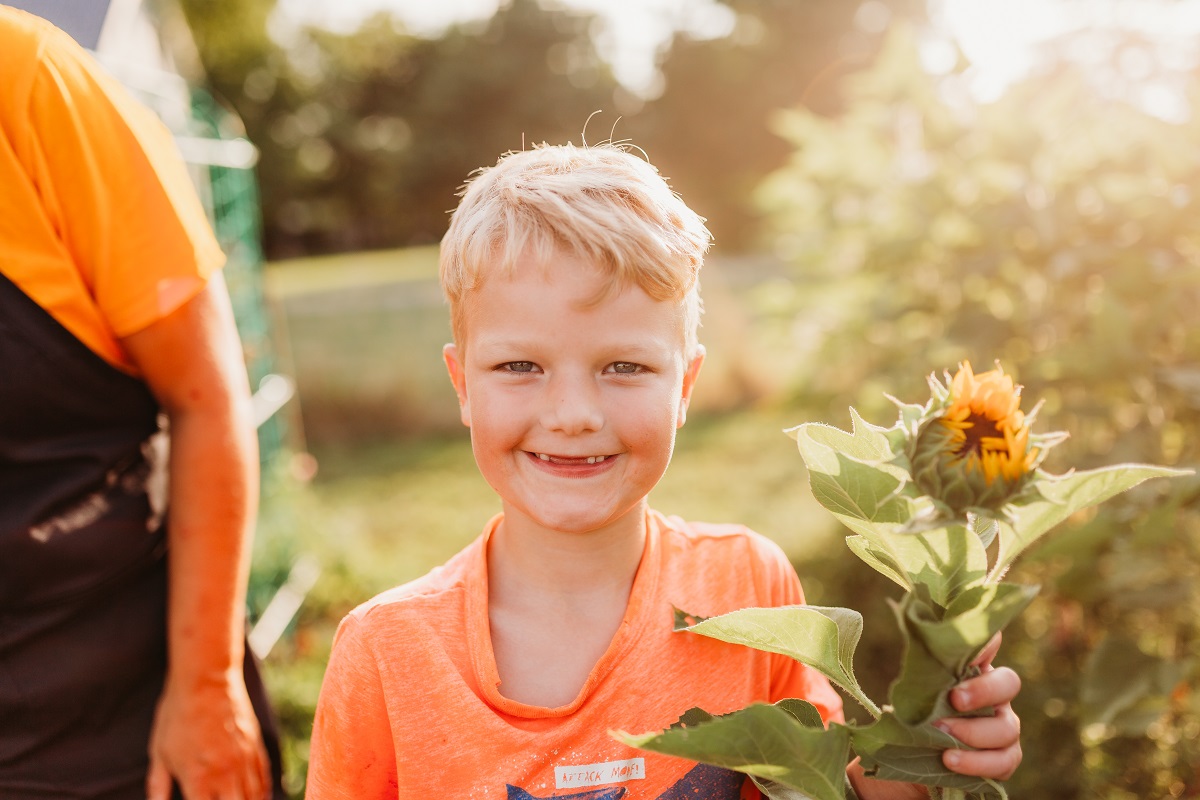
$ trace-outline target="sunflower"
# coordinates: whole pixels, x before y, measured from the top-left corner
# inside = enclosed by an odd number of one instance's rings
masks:
[[[1030,419],[1020,410],[1021,388],[999,368],[976,375],[968,362],[964,362],[945,387],[935,387],[935,398],[942,394],[942,401],[918,434],[913,458],[914,478],[923,491],[958,511],[971,507],[995,508],[1017,491],[1039,462],[1039,450],[1030,443]]]

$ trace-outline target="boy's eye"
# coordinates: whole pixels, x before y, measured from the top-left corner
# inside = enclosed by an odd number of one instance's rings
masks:
[[[537,367],[533,362],[527,361],[514,361],[501,364],[499,368],[503,371],[514,373],[531,373],[536,371]]]
[[[644,370],[641,365],[631,362],[614,362],[610,367],[611,372],[618,374],[637,374]]]

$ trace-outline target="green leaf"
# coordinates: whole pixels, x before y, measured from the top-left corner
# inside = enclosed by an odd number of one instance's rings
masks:
[[[943,607],[947,606],[966,589],[981,584],[986,576],[988,567],[986,551],[978,536],[963,525],[953,525],[917,534],[896,536],[891,543],[892,555],[912,583],[926,586],[933,600]]]
[[[870,547],[862,547],[852,543],[851,548],[870,565],[909,590],[912,586],[903,570],[897,569],[891,539],[919,516],[908,472],[896,463],[891,444],[880,428],[866,423],[852,410],[855,431],[849,433],[833,427],[814,423],[805,424],[787,431],[795,440],[808,469],[810,486],[815,498],[841,522],[870,543]],[[875,558],[865,557],[868,552]]]
[[[959,524],[914,534],[888,535],[887,550],[871,536],[861,534],[847,537],[847,545],[859,558],[906,590],[911,590],[917,585],[926,586],[933,600],[944,607],[962,592],[983,582],[987,573],[987,555],[979,536]]]
[[[968,666],[995,634],[1012,621],[1036,595],[1039,587],[1010,584],[997,584],[970,589],[954,600],[942,616],[914,595],[906,595],[899,603],[892,603],[903,633],[905,642],[901,671],[891,688],[889,699],[898,718],[907,724],[918,725],[956,714],[948,701],[948,692],[966,674]]]
[[[906,403],[890,395],[884,394],[899,409],[899,419],[896,425],[888,431],[888,435],[893,431],[898,431],[907,437],[915,437],[919,431],[920,426],[930,411],[930,406]]]
[[[865,463],[882,462],[890,460],[894,454],[892,446],[886,436],[886,429],[871,424],[862,419],[855,409],[851,407],[852,430],[848,432],[833,426],[820,423],[806,423],[784,431],[797,441],[803,451],[804,446],[800,441],[806,437],[816,444]]]
[[[776,703],[777,706],[791,714],[796,720],[806,727],[817,728],[824,728],[824,723],[816,706],[808,701],[797,698],[787,698]]]
[[[912,586],[904,572],[891,554],[875,546],[868,536],[860,534],[847,537],[846,543],[853,553],[870,566],[899,585],[902,589],[909,590]]]
[[[952,772],[943,765],[942,754],[946,749],[966,747],[948,734],[929,724],[917,726],[906,725],[890,713],[885,713],[878,721],[868,727],[851,729],[851,745],[861,759],[862,766],[868,775],[881,779],[958,789],[983,798],[1000,798],[1006,795],[991,781]]]
[[[851,434],[834,427],[810,422],[787,431],[795,440],[808,469],[814,498],[837,516],[896,525],[906,523],[912,516],[909,499],[898,493],[910,480],[907,471],[892,462],[895,456],[891,444],[880,428],[865,422],[851,409],[855,429]]]
[[[713,638],[787,656],[818,670],[860,703],[874,716],[878,716],[879,709],[862,690],[853,674],[853,657],[862,632],[862,615],[856,611],[844,608],[809,606],[787,606],[774,608],[748,608],[709,618],[683,629]]]
[[[1075,472],[1060,476],[1039,473],[1036,478],[1038,493],[1030,501],[1007,506],[1013,521],[1000,523],[998,559],[991,573],[992,579],[997,579],[1005,573],[1019,555],[1041,536],[1079,510],[1098,504],[1151,478],[1189,475],[1192,471],[1140,464],[1121,464],[1083,472]]]
[[[770,800],[811,800],[810,796],[801,791],[760,777],[750,776],[752,781],[762,794]]]
[[[615,737],[634,747],[720,766],[799,791],[815,800],[845,800],[845,771],[849,753],[850,732],[846,727],[833,723],[829,729],[806,727],[788,710],[777,705],[753,704],[741,710],[694,724],[680,724],[660,733],[635,735],[614,731]]]
[[[997,521],[990,516],[971,514],[969,520],[969,527],[979,540],[982,547],[985,551],[994,540],[999,531],[999,525]]]

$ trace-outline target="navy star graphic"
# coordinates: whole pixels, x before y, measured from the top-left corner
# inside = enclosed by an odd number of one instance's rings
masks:
[[[537,797],[518,787],[507,785],[508,795],[508,800],[561,800],[618,800],[626,794],[626,787],[617,787],[605,789],[590,790],[578,793],[563,795],[556,794],[547,796],[545,799]]]

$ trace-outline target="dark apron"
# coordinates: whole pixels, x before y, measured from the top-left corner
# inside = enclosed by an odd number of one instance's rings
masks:
[[[166,528],[162,518],[166,464],[155,444],[160,439],[157,404],[145,384],[107,364],[0,273],[0,798],[82,798],[112,800],[143,800],[150,729],[166,670]],[[278,742],[259,676],[249,653],[245,666],[246,680],[271,754],[277,797],[281,797]]]

